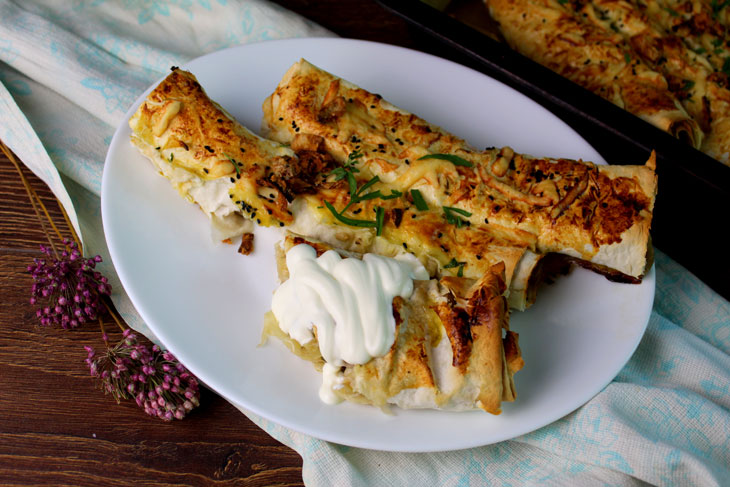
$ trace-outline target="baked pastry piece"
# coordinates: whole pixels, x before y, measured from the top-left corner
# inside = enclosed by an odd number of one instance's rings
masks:
[[[489,269],[479,281],[455,277],[445,277],[440,280],[414,281],[414,291],[407,300],[396,296],[392,305],[396,326],[394,343],[386,354],[359,365],[345,364],[337,370],[336,387],[332,391],[341,399],[383,407],[394,405],[404,408],[431,408],[456,411],[479,409],[498,415],[501,402],[515,400],[514,375],[523,365],[516,334],[508,330],[508,311],[504,296],[503,265],[499,264]],[[315,324],[315,338],[302,345],[280,329],[273,314],[268,313],[263,337],[275,336],[284,342],[291,351],[314,364],[320,371],[325,364],[319,349]],[[284,254],[293,246],[307,244],[315,248],[318,255],[330,250],[330,246],[289,235],[278,252],[278,264],[280,279],[285,282],[289,276]],[[355,252],[345,254],[349,256],[359,256]]]
[[[172,72],[151,92],[129,121],[132,132],[131,141],[155,166],[185,198],[198,205],[211,220],[214,238],[221,240],[234,237],[250,230],[252,220],[262,225],[283,225],[292,221],[284,193],[270,180],[275,179],[274,167],[286,167],[291,159],[297,159],[292,150],[277,143],[263,139],[242,126],[222,108],[208,97],[193,74],[173,67]]]
[[[662,75],[636,56],[631,56],[631,48],[617,31],[606,30],[571,12],[570,2],[560,2],[556,0],[485,0],[492,18],[498,23],[500,32],[510,46],[523,54],[680,139],[686,140],[696,148],[701,146],[703,134],[698,125],[684,109]]]
[[[656,190],[653,154],[645,166],[600,166],[580,161],[538,158],[518,154],[509,148],[476,150],[464,141],[360,88],[301,60],[290,68],[275,91],[264,103],[264,135],[283,143],[295,143],[301,138],[313,140],[341,165],[341,171],[351,174],[353,182],[347,185],[356,189],[375,179],[381,195],[402,194],[410,212],[418,216],[420,211],[414,199],[415,190],[431,212],[436,212],[442,223],[482,230],[511,245],[538,254],[561,253],[619,280],[639,282],[649,264],[649,230]],[[344,229],[351,226],[336,214],[352,219],[360,218],[342,195],[353,193],[323,190],[316,194],[321,200],[318,222],[333,223]],[[324,175],[321,187],[334,183],[339,174]],[[411,233],[425,249],[430,240],[422,234]],[[389,203],[380,199],[365,202],[387,210]]]
[[[676,2],[644,2],[620,0],[594,0],[590,2],[578,2],[569,4],[575,13],[584,17],[608,31],[613,30],[621,34],[640,58],[667,79],[670,89],[680,101],[690,116],[696,120],[705,134],[700,148],[704,152],[726,164],[730,164],[730,97],[729,82],[724,62],[729,53],[725,45],[725,30],[708,5]]]
[[[473,225],[450,223],[445,219],[443,208],[419,209],[408,198],[402,197],[385,199],[377,198],[365,199],[349,206],[350,192],[348,185],[343,182],[316,192],[298,197],[290,207],[295,217],[288,230],[346,250],[362,253],[370,252],[392,257],[407,252],[417,257],[432,276],[452,276],[478,279],[495,264],[503,263],[505,267],[505,281],[508,288],[508,300],[511,308],[522,310],[534,302],[536,289],[541,280],[536,278],[540,273],[542,256],[533,252],[535,239],[533,234],[504,228],[495,224]],[[326,205],[340,208],[349,207],[342,215],[354,225],[344,225]],[[381,228],[352,226],[369,222],[375,223],[378,210],[382,211]],[[368,187],[369,191],[388,195],[379,182]],[[452,218],[463,218],[458,212]]]

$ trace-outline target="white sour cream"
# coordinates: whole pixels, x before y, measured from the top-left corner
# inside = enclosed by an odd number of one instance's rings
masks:
[[[302,345],[308,343],[313,337],[312,328],[316,326],[320,351],[326,363],[319,397],[326,403],[340,402],[332,390],[341,387],[338,368],[344,364],[363,364],[388,352],[395,339],[395,321],[392,310],[392,302],[395,295],[407,299],[413,293],[413,279],[429,279],[427,271],[414,256],[405,253],[395,259],[366,253],[362,260],[355,258],[342,258],[336,251],[328,251],[317,258],[315,249],[302,243],[287,251],[286,260],[290,278],[275,291],[272,302],[272,309],[281,329]]]

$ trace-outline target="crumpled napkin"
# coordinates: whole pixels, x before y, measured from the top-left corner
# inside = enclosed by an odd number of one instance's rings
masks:
[[[296,432],[244,411],[249,417],[270,434],[303,456],[303,478],[307,485],[440,485],[444,486],[509,485],[730,485],[730,304],[662,253],[656,252],[657,295],[647,332],[633,357],[612,383],[584,406],[551,425],[509,441],[468,450],[416,454],[381,452],[336,445]],[[99,1],[56,2],[36,0],[20,2],[0,1],[0,138],[51,188],[67,210],[87,249],[104,257],[103,271],[115,288],[114,302],[129,325],[151,336],[124,293],[114,271],[105,244],[100,215],[100,183],[106,151],[114,131],[132,102],[170,67],[223,47],[278,38],[332,35],[324,29],[265,0]]]

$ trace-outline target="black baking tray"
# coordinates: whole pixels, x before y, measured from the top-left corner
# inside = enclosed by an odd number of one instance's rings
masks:
[[[552,71],[514,51],[491,35],[428,5],[419,0],[377,0],[382,6],[405,19],[423,32],[439,41],[450,56],[466,60],[470,66],[516,89],[554,113],[580,134],[611,164],[643,164],[652,150],[656,150],[659,187],[652,227],[653,244],[681,264],[726,298],[730,300],[730,265],[723,249],[726,244],[726,212],[730,207],[730,168]]]

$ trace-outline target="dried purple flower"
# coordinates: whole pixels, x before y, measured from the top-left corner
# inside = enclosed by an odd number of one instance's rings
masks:
[[[74,328],[86,322],[97,320],[100,303],[100,296],[110,295],[111,287],[106,278],[95,270],[95,265],[103,260],[98,255],[87,259],[83,258],[75,242],[63,240],[66,249],[56,258],[49,247],[41,246],[41,250],[48,259],[34,259],[34,264],[27,267],[34,280],[30,304],[39,306],[35,314],[43,326],[59,325],[65,329]]]
[[[122,340],[115,346],[108,349],[105,355],[97,357],[92,347],[85,347],[88,355],[85,361],[90,369],[91,375],[100,378],[102,388],[105,392],[113,395],[118,403],[123,399],[135,399],[138,406],[142,407],[147,414],[169,421],[173,419],[182,419],[190,410],[199,405],[199,388],[197,379],[169,352],[163,351],[155,344],[151,347],[139,343],[136,335],[130,329],[126,329]]]

